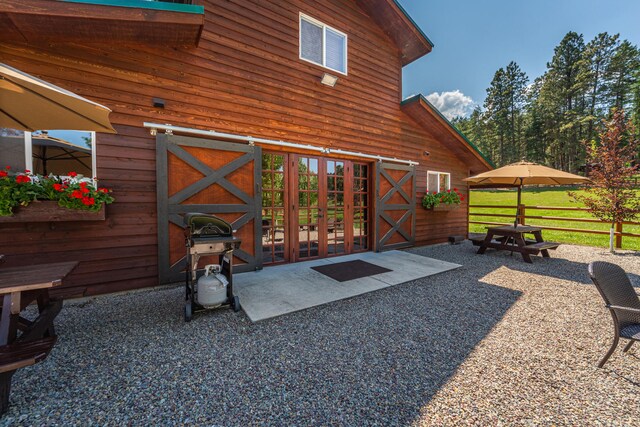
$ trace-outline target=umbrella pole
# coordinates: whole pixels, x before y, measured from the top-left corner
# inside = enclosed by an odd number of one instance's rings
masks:
[[[519,186],[518,187],[517,198],[516,217],[514,223],[514,228],[517,227],[520,216],[521,195],[522,184],[523,182],[523,178],[519,178],[520,182]]]

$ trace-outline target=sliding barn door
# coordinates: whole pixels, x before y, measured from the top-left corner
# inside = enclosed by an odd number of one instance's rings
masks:
[[[236,272],[250,271],[262,266],[260,206],[261,202],[261,148],[242,144],[190,137],[159,134],[157,138],[157,180],[159,272],[160,284],[184,280],[184,269],[186,265],[186,252],[183,219],[184,214],[194,212],[213,214],[232,224],[235,234],[242,242],[239,250],[234,251],[234,268]]]
[[[416,185],[415,170],[414,166],[376,162],[375,193],[376,198],[375,209],[375,251],[381,251],[407,247],[415,245],[415,231]]]

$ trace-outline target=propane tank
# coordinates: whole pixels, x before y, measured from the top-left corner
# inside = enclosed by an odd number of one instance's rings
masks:
[[[229,283],[226,277],[221,272],[221,266],[217,264],[205,265],[205,274],[199,278],[197,282],[197,303],[206,308],[211,308],[222,304],[227,301],[227,287]]]

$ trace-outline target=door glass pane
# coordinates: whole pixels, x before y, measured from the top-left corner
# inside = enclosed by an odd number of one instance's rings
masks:
[[[298,206],[298,255],[299,259],[304,259],[319,256],[318,234],[319,228],[319,202],[318,185],[319,159],[315,158],[301,157],[298,160]]]
[[[344,242],[345,232],[344,223],[345,219],[344,186],[344,162],[327,160],[327,175],[326,179],[327,187],[327,193],[326,220],[327,228],[326,232],[327,248],[327,254],[332,255],[342,254],[346,253],[345,240]]]
[[[312,159],[309,159],[309,171],[313,174],[317,175],[318,173],[318,159]]]
[[[285,157],[284,155],[270,153],[264,153],[262,157],[262,228],[262,236],[263,260],[264,264],[268,264],[285,261],[285,175],[284,171]]]
[[[353,195],[354,212],[352,230],[353,228],[353,251],[355,252],[368,250],[369,233],[368,232],[369,225],[368,184],[368,164],[354,164]]]

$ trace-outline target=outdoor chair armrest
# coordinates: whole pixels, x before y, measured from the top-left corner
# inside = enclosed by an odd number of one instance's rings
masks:
[[[606,307],[613,310],[618,310],[631,312],[635,313],[640,314],[640,309],[633,308],[629,307],[625,307],[612,305],[607,305]]]

